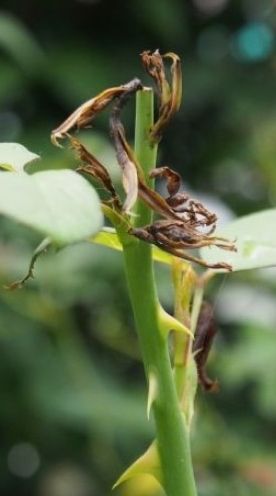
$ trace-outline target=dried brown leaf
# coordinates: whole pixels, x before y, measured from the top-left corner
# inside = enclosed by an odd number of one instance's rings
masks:
[[[175,171],[166,166],[165,166],[154,169],[150,174],[150,178],[165,178],[167,183],[167,189],[170,196],[171,197],[175,195],[179,190],[181,183],[181,178],[179,174]]]
[[[123,94],[117,98],[116,98],[114,106],[111,113],[110,124],[112,137],[114,141],[116,152],[117,160],[122,170],[123,184],[126,194],[126,198],[123,207],[123,211],[129,213],[137,199],[138,193],[138,172],[139,166],[135,160],[133,152],[127,142],[123,125],[120,117],[122,108],[125,104],[130,96],[142,88],[141,82],[137,79],[135,79],[129,83]]]
[[[167,183],[167,189],[170,196],[165,199],[170,208],[177,216],[177,217],[193,227],[200,226],[212,226],[209,235],[215,228],[215,223],[217,219],[216,214],[209,212],[203,204],[197,201],[190,199],[189,195],[185,192],[179,192],[181,181],[180,175],[175,171],[166,166],[164,166],[153,170],[149,176],[153,178],[160,177],[165,179]]]
[[[169,84],[166,78],[165,69],[162,56],[160,55],[159,50],[155,50],[152,54],[150,51],[145,51],[141,53],[141,58],[145,69],[148,73],[155,81],[157,87],[157,91],[160,101],[163,106],[170,101],[171,97],[171,92]]]
[[[178,111],[181,105],[182,97],[182,76],[181,63],[180,59],[176,54],[172,52],[167,52],[162,58],[168,58],[172,60],[171,72],[172,78],[172,84],[171,88],[172,100],[171,107],[174,114]]]
[[[138,191],[139,196],[153,211],[166,218],[178,220],[178,216],[174,212],[163,197],[159,193],[154,190],[150,189],[142,180],[139,180],[139,193]]]
[[[74,111],[62,124],[52,131],[51,137],[52,143],[58,146],[59,144],[58,140],[65,138],[70,131],[74,128],[80,129],[86,127],[100,112],[106,108],[108,104],[121,95],[130,91],[129,90],[130,86],[133,86],[133,80],[127,84],[105,90],[98,95],[85,102]],[[141,82],[140,85],[142,87]]]
[[[218,382],[209,378],[206,371],[206,364],[211,347],[215,336],[217,332],[212,305],[204,301],[201,307],[193,344],[193,348],[194,357],[197,368],[199,382],[205,391],[216,392],[218,389]]]
[[[167,181],[167,188],[170,195],[166,200],[157,192],[151,189],[141,180],[139,180],[139,197],[153,210],[164,218],[154,222],[153,224],[136,229],[132,229],[130,233],[147,242],[152,243],[178,257],[195,262],[205,267],[231,270],[231,266],[223,262],[211,265],[202,260],[187,253],[184,249],[195,249],[207,246],[215,246],[232,251],[236,249],[233,243],[226,239],[210,235],[215,228],[216,215],[208,211],[200,202],[190,199],[187,193],[178,193],[181,180],[179,174],[166,167],[162,167],[151,172],[151,177],[164,177]],[[203,226],[210,226],[209,232],[205,233],[197,229]]]
[[[142,62],[146,70],[154,80],[156,84],[160,102],[159,109],[159,115],[158,119],[152,128],[150,134],[153,141],[156,142],[160,141],[164,130],[173,116],[179,109],[181,103],[182,93],[182,78],[180,58],[176,54],[169,52],[162,56],[160,55],[158,50],[152,53],[148,51],[141,53]],[[172,60],[171,71],[171,86],[167,80],[163,60],[163,59],[167,59],[165,58]]]
[[[115,207],[120,209],[121,205],[120,200],[117,194],[108,171],[99,161],[98,159],[87,150],[81,142],[74,137],[70,137],[71,147],[77,152],[78,156],[82,162],[82,165],[78,167],[78,171],[84,172],[92,176],[101,183],[106,190],[110,193]]]
[[[126,140],[124,134],[121,129],[113,135],[116,149],[117,159],[120,166],[122,170],[122,177],[124,189],[126,193],[126,198],[123,206],[123,210],[127,213],[130,212],[137,199],[138,193],[138,178],[136,166],[129,153],[128,147],[126,145]]]
[[[151,231],[154,224],[150,226],[145,226],[141,228],[130,228],[129,233],[146,242],[154,244],[165,251],[175,256],[188,261],[196,263],[203,267],[215,269],[224,269],[230,271],[233,269],[229,264],[222,262],[217,263],[213,264],[209,264],[203,260],[188,253],[184,250],[183,246],[178,245],[166,237],[162,232],[157,235]],[[196,248],[196,245],[190,245],[186,247],[190,249]]]

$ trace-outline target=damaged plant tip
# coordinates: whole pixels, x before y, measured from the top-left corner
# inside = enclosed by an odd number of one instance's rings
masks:
[[[133,153],[126,139],[124,127],[120,118],[122,109],[131,95],[135,93],[142,88],[141,82],[137,79],[135,79],[129,84],[128,89],[121,96],[117,97],[111,113],[110,122],[111,135],[114,142],[118,164],[120,165],[122,172],[122,176],[123,186],[126,193],[126,198],[123,207],[123,211],[129,214],[137,199],[138,193],[138,176],[139,166],[136,161]]]
[[[206,364],[211,347],[215,336],[217,332],[213,311],[211,304],[205,301],[202,304],[200,311],[196,330],[192,350],[194,354],[194,359],[196,364],[198,376],[198,380],[203,389],[210,392],[217,392],[219,388],[218,380],[213,380],[208,377],[206,370]]]
[[[106,90],[79,107],[52,133],[52,139],[56,142],[66,136],[70,139],[71,143],[82,163],[77,170],[88,174],[95,178],[112,197],[105,204],[122,215],[129,215],[138,197],[155,213],[162,217],[149,225],[143,227],[126,229],[129,233],[147,242],[151,243],[176,256],[212,269],[222,269],[231,270],[231,266],[225,263],[208,264],[203,260],[187,253],[187,249],[195,249],[207,246],[215,246],[228,250],[235,250],[235,246],[229,240],[210,235],[215,231],[217,216],[213,213],[209,212],[203,204],[190,198],[188,194],[180,190],[181,184],[181,178],[179,174],[166,166],[155,169],[150,174],[151,178],[160,178],[165,180],[168,194],[164,199],[158,192],[148,186],[144,173],[136,159],[133,151],[126,138],[125,131],[121,118],[122,109],[129,99],[138,91],[144,89],[140,79],[135,78],[126,84]],[[158,50],[152,53],[143,51],[142,58],[143,64],[150,75],[155,80],[160,101],[159,118],[151,129],[150,133],[152,140],[159,141],[163,130],[180,105],[182,84],[180,60],[178,56],[170,52],[161,56]],[[126,195],[123,205],[117,194],[108,171],[93,154],[89,152],[79,140],[69,135],[71,129],[84,127],[111,102],[113,102],[110,119],[111,134],[114,144],[118,163],[122,172],[122,182]],[[167,80],[164,62],[165,58],[171,60],[171,84]]]
[[[79,129],[87,127],[96,116],[107,107],[109,103],[113,101],[117,97],[129,91],[129,87],[133,87],[134,81],[138,83],[142,89],[142,83],[136,79],[125,84],[105,90],[98,95],[85,102],[81,105],[60,125],[51,132],[51,139],[54,145],[60,146],[59,141],[65,138],[70,131],[75,128]]]
[[[151,139],[155,142],[160,142],[164,130],[174,115],[180,108],[182,96],[182,81],[181,62],[179,57],[175,54],[171,52],[161,55],[157,49],[155,52],[145,51],[141,54],[142,62],[147,72],[154,80],[156,84],[158,97],[159,97],[159,115],[150,132]],[[168,59],[172,60],[171,69],[171,83],[167,81],[165,66],[163,60]]]

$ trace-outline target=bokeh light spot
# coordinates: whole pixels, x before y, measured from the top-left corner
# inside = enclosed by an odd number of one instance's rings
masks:
[[[257,62],[266,59],[272,52],[274,45],[274,34],[271,28],[268,24],[261,22],[253,22],[246,25],[237,32],[232,43],[232,52],[234,57],[249,62]]]
[[[227,5],[229,0],[193,0],[194,3],[197,9],[202,13],[208,15],[215,15],[219,13],[224,10],[224,9]]]
[[[20,443],[13,446],[9,451],[7,460],[9,469],[11,473],[19,477],[28,478],[34,475],[38,469],[40,464],[40,460],[39,455],[36,449],[32,444],[28,443]]]

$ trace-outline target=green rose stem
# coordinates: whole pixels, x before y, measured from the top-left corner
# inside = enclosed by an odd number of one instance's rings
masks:
[[[167,496],[196,496],[196,491],[192,466],[188,431],[184,423],[175,388],[169,354],[167,337],[161,332],[158,314],[159,303],[154,278],[151,245],[136,239],[128,243],[124,242],[124,254],[126,273],[131,301],[142,353],[146,376],[149,383],[150,377],[154,377],[156,386],[154,399],[152,407],[155,420],[157,444],[160,457],[163,483]],[[156,166],[157,145],[152,144],[149,137],[149,131],[153,123],[153,94],[151,89],[146,88],[137,93],[136,108],[135,154],[145,174],[146,180],[149,184],[148,172]],[[152,218],[152,212],[138,200],[137,207],[133,222],[136,227],[150,223]]]

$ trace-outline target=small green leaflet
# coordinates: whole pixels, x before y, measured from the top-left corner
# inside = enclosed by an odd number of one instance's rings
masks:
[[[235,220],[228,225],[223,231],[217,234],[235,242],[237,248],[237,252],[228,252],[215,247],[202,248],[200,251],[201,258],[209,263],[226,262],[232,265],[232,270],[237,271],[276,266],[276,209],[270,209],[248,215]]]

